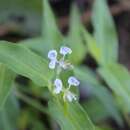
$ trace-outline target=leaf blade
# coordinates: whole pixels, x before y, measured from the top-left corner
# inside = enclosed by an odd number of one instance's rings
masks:
[[[71,48],[73,52],[70,56],[70,61],[71,59],[72,63],[77,64],[81,63],[81,62],[84,58],[87,52],[87,49],[85,48],[81,34],[81,30],[82,26],[80,19],[80,16],[78,8],[77,9],[76,5],[73,5],[70,18],[70,28],[69,33],[67,37],[68,44],[67,45]]]
[[[62,40],[63,37],[57,26],[56,22],[55,17],[49,4],[48,0],[42,0],[43,2],[43,23],[42,21],[43,25],[42,23],[43,28],[42,26],[43,30],[42,28],[43,37],[50,40],[50,42],[51,42],[55,45],[53,46],[58,46],[58,45]]]
[[[8,68],[4,65],[0,63],[0,109],[2,109],[9,94],[11,90],[13,81],[15,77],[15,75],[11,70],[7,69]]]
[[[106,63],[116,62],[118,58],[118,40],[116,31],[112,17],[110,14],[107,4],[106,0],[96,0],[94,5],[93,12],[92,20],[93,24],[95,30],[94,35],[96,39],[96,42],[98,46],[101,50],[102,54],[102,64],[108,64]]]
[[[53,100],[52,102],[52,99],[49,103],[49,109],[52,116],[59,124],[60,125],[62,130],[69,130],[67,129],[76,130],[95,130],[95,127],[94,126],[88,117],[86,113],[83,109],[78,103],[73,103],[67,104],[66,108],[65,110],[63,103],[62,105],[59,101]]]
[[[48,85],[50,79],[52,75],[52,73],[49,69],[48,64],[48,62],[42,58],[31,51],[25,47],[20,45],[21,46],[13,44],[6,42],[2,41],[0,45],[0,62],[4,63],[5,64],[11,69],[18,74],[22,75],[29,78],[34,81],[34,82],[40,86],[47,85]]]
[[[92,94],[102,103],[107,111],[111,117],[112,117],[117,121],[119,125],[122,125],[123,123],[121,116],[115,102],[114,101],[113,97],[109,91],[98,81],[96,76],[89,68],[85,67],[78,67],[80,68],[75,68],[74,72],[76,76],[79,80],[83,81],[90,86]]]
[[[4,110],[3,108],[0,112],[0,129],[3,130],[14,130],[18,129],[16,128],[17,126],[19,114],[19,105],[17,100],[15,96],[11,93],[8,98],[6,104],[5,102]]]
[[[103,77],[106,82],[115,94],[115,96],[119,98],[122,103],[126,105],[122,105],[121,108],[123,108],[123,110],[127,112],[130,111],[130,104],[129,106],[130,102],[130,87],[129,89],[130,81],[130,75],[127,69],[121,65],[119,64],[111,64],[105,67],[102,67],[98,69],[99,74]]]

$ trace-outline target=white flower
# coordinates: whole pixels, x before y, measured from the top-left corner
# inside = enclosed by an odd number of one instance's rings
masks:
[[[62,86],[62,81],[60,79],[56,79],[54,82],[55,87],[54,92],[55,94],[59,94],[62,90],[63,84]]]
[[[77,100],[76,95],[69,91],[68,91],[64,94],[64,98],[63,96],[64,100],[68,100],[70,102],[74,101],[72,100]]]
[[[71,54],[72,52],[73,51],[69,48],[65,46],[63,47],[61,47],[60,50],[60,54],[64,55],[64,56],[68,54]]]
[[[56,60],[57,56],[57,51],[55,50],[50,50],[48,53],[48,58],[51,60]]]
[[[58,60],[51,60],[49,64],[49,68],[51,69],[55,69],[55,68],[57,61]]]
[[[73,85],[74,86],[79,86],[80,82],[73,76],[71,76],[71,78],[70,76],[68,80],[69,86]]]

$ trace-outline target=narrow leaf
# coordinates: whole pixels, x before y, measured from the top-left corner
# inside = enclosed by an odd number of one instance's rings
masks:
[[[12,87],[12,85],[15,75],[11,70],[7,69],[8,68],[4,65],[2,64],[0,64],[0,109],[3,108],[3,104],[4,105],[7,98],[9,94]]]
[[[28,49],[26,47],[17,45],[16,44],[12,44],[8,42],[4,42],[4,41],[0,43],[0,62],[5,64],[11,69],[18,74],[22,75],[29,78],[34,81],[34,82],[40,86],[44,86],[48,85],[50,79],[52,75],[51,71],[49,69],[47,61],[45,60]]]
[[[3,108],[0,112],[0,129],[3,130],[17,130],[17,126],[19,114],[19,105],[16,98],[13,94],[11,96],[11,93],[7,99],[7,102],[5,103],[4,110]]]
[[[43,28],[42,33],[43,31],[43,37],[49,40],[55,45],[59,44],[61,42],[62,38],[62,36],[57,26],[54,14],[53,13],[49,4],[48,0],[43,0]]]
[[[104,104],[102,104],[102,102],[98,100],[94,97],[89,100],[82,103],[83,108],[86,110],[89,116],[92,120],[92,121],[97,122],[102,122],[104,120],[108,119],[110,116],[109,112],[107,110],[104,106]]]
[[[75,71],[74,69],[75,74],[77,77],[78,78],[86,84],[88,84],[90,86],[92,94],[103,104],[110,116],[114,118],[118,123],[119,125],[123,123],[122,122],[121,116],[115,102],[114,101],[114,100],[110,92],[98,81],[96,76],[89,68],[85,67],[81,67],[79,68],[75,68]]]
[[[72,103],[68,104],[68,103],[66,104],[62,103],[58,100],[51,100],[49,103],[49,109],[52,116],[59,124],[62,130],[95,130],[95,128],[91,121],[90,120],[87,114],[81,106],[77,103]]]
[[[67,44],[69,45],[73,52],[71,56],[70,57],[71,61],[76,64],[81,62],[84,58],[86,54],[87,49],[85,47],[83,43],[83,40],[81,34],[81,30],[82,24],[81,24],[79,12],[76,6],[73,6],[70,18],[71,18],[70,21],[70,29],[68,37],[68,42]]]
[[[42,57],[47,58],[47,55],[49,51],[50,50],[55,48],[53,44],[53,42],[48,42],[50,41],[42,37],[37,37],[39,38],[34,38],[26,40],[19,42],[19,44],[22,44],[30,49],[39,55],[44,56]]]
[[[100,74],[104,79],[109,86],[115,94],[120,100],[120,102],[124,103],[122,105],[122,106],[125,112],[126,110],[126,112],[130,111],[130,86],[129,88],[130,84],[130,75],[127,69],[121,65],[119,64],[110,64],[112,65],[107,65],[109,66],[99,68],[98,72],[100,73]]]
[[[82,26],[82,31],[85,43],[86,47],[91,55],[93,56],[93,59],[94,57],[96,61],[100,64],[102,63],[102,52],[101,48],[97,45],[95,38],[83,27]]]
[[[117,35],[113,20],[111,14],[110,16],[109,8],[108,8],[106,0],[95,0],[94,6],[93,9],[93,15],[92,20],[95,32],[94,32],[96,40],[97,45],[101,50],[102,60],[102,64],[105,64],[117,61],[118,57],[118,42]]]

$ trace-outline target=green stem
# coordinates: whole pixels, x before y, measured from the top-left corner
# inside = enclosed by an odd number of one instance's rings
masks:
[[[50,115],[48,109],[46,108],[34,99],[31,98],[17,91],[16,92],[16,96],[20,99],[22,100],[26,103],[37,109],[43,113],[45,114],[45,113],[49,115]]]

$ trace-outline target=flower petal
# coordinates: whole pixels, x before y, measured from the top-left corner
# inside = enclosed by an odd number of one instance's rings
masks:
[[[68,54],[71,54],[72,52],[72,51],[69,47],[63,46],[65,47],[61,47],[60,50],[60,54],[64,55],[64,56]]]
[[[48,58],[51,60],[56,60],[57,56],[57,51],[55,50],[50,50],[48,53]]]
[[[51,69],[55,69],[56,63],[58,61],[54,60],[51,60],[49,64],[49,68]]]
[[[54,92],[54,93],[59,94],[62,90],[63,85],[61,80],[60,79],[56,79],[54,82],[55,87]]]
[[[69,77],[68,81],[69,85],[78,86],[79,86],[80,82],[73,76]]]
[[[58,88],[54,88],[54,92],[55,94],[59,94],[62,90],[63,89]]]

